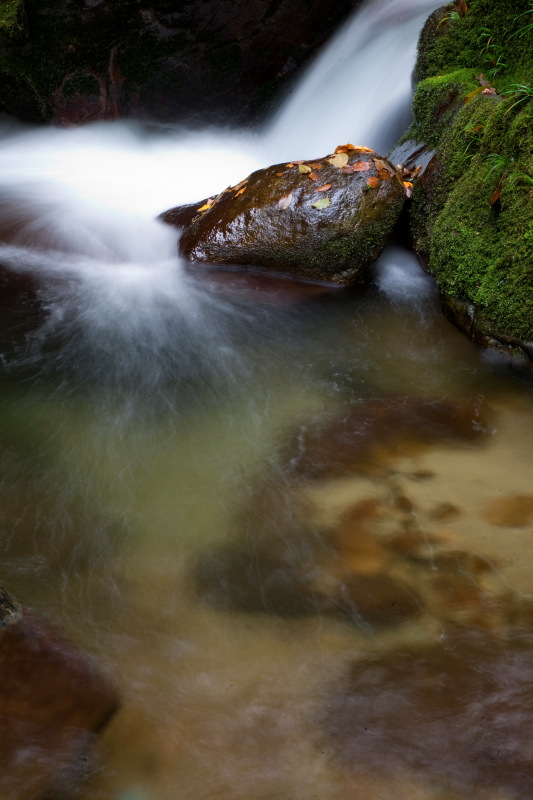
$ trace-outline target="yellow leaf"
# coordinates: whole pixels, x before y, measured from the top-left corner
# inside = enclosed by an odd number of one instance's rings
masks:
[[[375,151],[371,148],[370,148],[363,146],[355,146],[354,149],[358,151],[367,152],[373,152]]]
[[[212,207],[212,203],[206,203],[197,209],[197,211],[205,211],[211,208]]]
[[[305,174],[311,173],[312,171],[311,167],[308,166],[304,164],[300,164],[298,168],[300,173]]]
[[[480,86],[466,95],[463,102],[467,103],[476,96],[482,92],[483,88],[484,87]]]
[[[349,157],[347,153],[343,152],[344,153],[339,153],[327,159],[328,163],[338,168],[341,168],[347,165]]]
[[[238,191],[236,192],[235,197],[237,197],[245,192],[246,188],[245,186]]]
[[[314,203],[311,206],[319,210],[327,208],[331,203],[331,199],[327,197],[322,197]]]

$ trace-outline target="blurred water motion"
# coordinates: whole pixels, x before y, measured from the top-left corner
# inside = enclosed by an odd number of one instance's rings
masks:
[[[406,116],[390,96],[407,95],[417,29],[433,4],[395,1],[368,4],[319,67],[326,88],[312,74],[302,96],[261,134],[220,131],[145,131],[135,124],[98,125],[76,130],[5,131],[0,156],[0,344],[0,579],[25,606],[32,606],[93,657],[119,686],[123,704],[96,747],[90,775],[68,795],[85,800],[175,800],[177,796],[211,800],[361,800],[508,800],[532,796],[529,684],[531,680],[533,545],[532,479],[533,413],[530,373],[488,360],[441,317],[434,285],[409,252],[394,244],[382,256],[367,288],[335,292],[225,273],[197,273],[177,259],[175,233],[154,219],[163,209],[219,191],[267,162],[326,153],[345,140],[380,148],[396,136],[384,115]],[[12,800],[22,797],[41,767],[24,753],[25,772],[5,774]],[[319,125],[313,98],[318,95],[339,109],[337,129],[325,107]],[[368,93],[355,86],[362,61],[376,71]],[[358,114],[358,93],[371,109]],[[398,51],[407,54],[400,79]],[[46,770],[61,768],[51,756]]]

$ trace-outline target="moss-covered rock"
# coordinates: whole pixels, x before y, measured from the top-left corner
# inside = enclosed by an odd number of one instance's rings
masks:
[[[523,0],[471,0],[465,13],[465,6],[457,3],[441,8],[430,17],[420,38],[416,75],[419,79],[413,103],[414,121],[407,136],[437,150],[432,160],[414,188],[410,220],[415,245],[440,285],[448,314],[466,332],[481,343],[519,349],[533,357],[533,95],[533,32],[527,28],[533,21],[533,4],[525,5]]]
[[[287,274],[299,279],[349,285],[362,279],[366,268],[375,260],[384,247],[403,207],[404,192],[402,179],[390,163],[373,151],[350,147],[343,152],[313,161],[275,165],[255,172],[235,187],[231,187],[200,208],[198,214],[184,230],[180,243],[181,252],[192,260],[218,264],[238,265]],[[162,216],[163,221],[179,224],[184,215],[173,209]]]

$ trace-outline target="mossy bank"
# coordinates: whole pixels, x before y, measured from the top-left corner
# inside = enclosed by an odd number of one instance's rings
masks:
[[[409,221],[416,247],[439,284],[447,311],[461,328],[480,343],[533,357],[533,102],[533,0],[473,0],[449,4],[430,15],[421,35],[415,75],[417,83],[413,104],[414,121],[405,137],[424,143],[436,152],[423,176],[415,182]]]

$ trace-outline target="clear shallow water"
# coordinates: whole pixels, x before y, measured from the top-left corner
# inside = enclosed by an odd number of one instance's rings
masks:
[[[533,402],[531,378],[486,358],[442,318],[433,284],[409,253],[394,245],[381,257],[370,288],[301,298],[274,282],[271,288],[185,271],[175,255],[175,233],[152,219],[169,205],[196,200],[244,177],[252,168],[297,153],[273,155],[275,137],[203,132],[148,133],[120,124],[67,131],[7,131],[1,152],[2,234],[1,263],[37,281],[46,313],[26,329],[3,308],[0,437],[0,580],[25,604],[36,608],[104,665],[120,688],[123,705],[98,744],[100,762],[75,796],[95,800],[172,800],[179,796],[221,800],[456,798],[525,796],[507,783],[472,783],[456,754],[450,755],[454,778],[406,760],[391,777],[385,769],[390,739],[380,739],[383,765],[367,757],[346,759],[327,712],[343,693],[350,668],[372,654],[453,643],[457,634],[482,637],[485,658],[503,641],[512,649],[530,603],[533,520],[530,510]],[[438,438],[423,447],[416,424],[405,438],[395,438],[401,404],[382,420],[385,433],[355,472],[331,469],[316,479],[294,474],[293,464],[306,448],[306,432],[382,399],[399,397],[422,408],[428,401],[470,403],[487,417],[480,440]],[[360,582],[374,576],[406,588],[406,614],[386,625],[369,606],[367,617],[345,611],[341,593],[354,575]],[[342,516],[357,504],[363,525],[347,540]],[[309,594],[308,580],[317,599],[313,612],[289,613],[286,609]],[[273,574],[292,587],[284,600],[271,587]],[[341,138],[367,145],[369,133],[348,130]],[[395,28],[376,26],[390,44]],[[393,745],[400,749],[401,737],[391,723]],[[371,23],[361,16],[358,25],[370,35]],[[343,741],[356,736],[341,726]],[[365,417],[360,438],[369,436]]]

